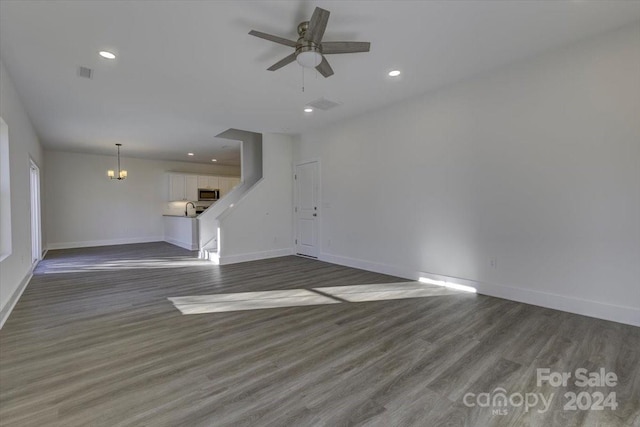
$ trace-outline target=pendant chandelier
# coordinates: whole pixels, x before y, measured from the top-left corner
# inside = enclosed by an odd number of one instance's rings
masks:
[[[107,176],[111,179],[123,180],[126,179],[127,175],[127,171],[125,170],[121,170],[120,161],[120,147],[123,145],[119,143],[116,143],[117,149],[117,153],[118,165],[117,176],[114,170],[108,170],[107,172]]]

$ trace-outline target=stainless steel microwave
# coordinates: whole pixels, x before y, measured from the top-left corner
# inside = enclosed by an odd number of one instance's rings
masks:
[[[219,199],[220,192],[219,189],[198,189],[198,201],[215,201]]]

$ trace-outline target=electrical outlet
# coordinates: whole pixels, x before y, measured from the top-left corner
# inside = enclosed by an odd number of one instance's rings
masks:
[[[327,247],[331,247],[331,239],[327,239]]]
[[[493,269],[497,269],[498,267],[498,262],[497,257],[493,256],[495,257],[491,257],[489,261],[490,267]]]

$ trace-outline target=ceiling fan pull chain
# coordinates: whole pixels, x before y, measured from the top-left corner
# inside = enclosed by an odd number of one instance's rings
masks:
[[[304,94],[305,90],[304,75],[304,73],[305,68],[301,67],[302,71],[302,91]]]

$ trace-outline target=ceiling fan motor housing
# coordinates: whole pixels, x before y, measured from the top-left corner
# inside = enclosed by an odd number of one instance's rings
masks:
[[[322,51],[321,44],[318,44],[312,41],[305,40],[304,36],[308,28],[309,21],[304,21],[298,25],[297,31],[300,36],[296,44],[296,60],[304,67],[309,68],[313,68],[319,65],[322,60]]]
[[[353,42],[349,41],[327,42],[323,48],[322,40],[329,18],[330,12],[324,9],[316,7],[309,21],[303,21],[298,25],[297,30],[299,37],[296,42],[288,39],[254,30],[250,30],[249,34],[264,39],[293,48],[296,50],[267,69],[271,71],[275,71],[295,61],[305,68],[314,68],[325,78],[335,74],[323,54],[338,54],[364,52],[370,52],[370,42]]]

